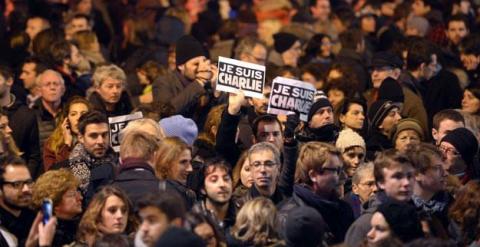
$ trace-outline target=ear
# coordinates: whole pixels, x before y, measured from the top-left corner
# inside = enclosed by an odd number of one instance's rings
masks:
[[[177,217],[178,218],[173,219],[170,223],[172,225],[178,227],[182,227],[183,224],[182,219]]]
[[[382,182],[377,182],[377,188],[380,190],[384,190],[385,188],[385,186],[384,181]]]
[[[415,182],[419,183],[424,179],[422,178],[426,175],[419,173],[415,175]]]
[[[438,137],[438,131],[434,128],[433,127],[431,131],[433,139],[437,142],[438,140],[439,142]]]
[[[340,123],[344,124],[345,122],[345,115],[341,114],[340,113],[339,118]]]
[[[352,191],[354,194],[358,194],[357,191],[358,193],[358,189],[359,189],[357,184],[352,184]]]
[[[253,133],[251,136],[253,144],[259,143],[258,142],[255,135]]]
[[[216,137],[217,131],[217,127],[216,126],[212,126],[210,130],[210,132],[214,134]]]
[[[316,182],[316,180],[317,172],[316,172],[313,170],[309,170],[308,173],[308,175],[310,179],[312,182]]]
[[[207,195],[206,190],[203,188],[201,188],[200,191],[202,195]]]
[[[84,139],[83,135],[79,133],[77,136],[78,137],[78,141],[83,144],[84,144]]]
[[[6,84],[9,88],[10,87],[12,86],[14,81],[13,78],[12,79],[11,77],[6,80]]]
[[[392,74],[393,79],[398,80],[399,76],[400,78],[401,73],[401,69],[397,68],[396,67],[393,71],[393,76]]]
[[[177,69],[183,73],[185,70],[185,64],[181,64],[183,65],[179,65],[178,64]]]

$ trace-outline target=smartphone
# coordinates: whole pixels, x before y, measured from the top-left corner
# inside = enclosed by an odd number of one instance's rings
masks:
[[[52,206],[53,208],[52,200],[48,198],[44,198],[46,199],[43,199],[42,206],[43,219],[42,220],[43,224],[46,224],[52,216]]]

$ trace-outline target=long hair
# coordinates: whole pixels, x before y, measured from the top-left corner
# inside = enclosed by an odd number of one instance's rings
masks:
[[[278,241],[278,235],[275,230],[276,226],[276,219],[277,211],[275,206],[271,200],[263,197],[259,197],[247,202],[240,210],[237,215],[235,224],[232,228],[231,233],[235,238],[245,242],[253,243],[254,246],[266,246]]]
[[[96,237],[103,235],[98,228],[98,226],[101,221],[101,215],[106,203],[107,199],[111,196],[116,196],[122,200],[125,204],[127,208],[128,215],[127,226],[125,232],[127,233],[134,232],[137,227],[137,223],[134,215],[132,206],[130,201],[125,193],[121,190],[113,186],[104,186],[100,191],[96,193],[85,212],[79,224],[77,235],[77,239],[81,242],[85,242],[92,236]]]
[[[158,178],[163,179],[174,179],[174,162],[178,160],[182,152],[186,150],[190,150],[190,147],[183,141],[177,137],[168,137],[163,139],[157,152],[155,167],[155,171]]]
[[[57,126],[50,137],[51,140],[48,147],[57,155],[60,149],[64,144],[64,138],[62,128],[62,124],[64,120],[68,117],[69,112],[72,105],[81,103],[87,106],[89,112],[92,108],[90,104],[85,98],[78,96],[73,96],[69,101],[64,107],[61,114],[57,117],[56,122],[56,126]]]
[[[460,227],[462,234],[463,245],[468,245],[472,242],[478,239],[480,232],[480,180],[471,180],[463,187],[457,192],[455,201],[449,210],[449,214],[450,218],[456,222]]]
[[[233,170],[232,174],[233,188],[235,188],[241,184],[241,172],[243,168],[245,161],[247,161],[248,157],[248,152],[246,151],[244,151],[240,156]],[[244,186],[246,186],[245,184]]]
[[[1,131],[0,133],[0,145],[2,145],[0,153],[2,152],[11,155],[19,157],[23,154],[17,146],[12,136],[6,137]],[[0,117],[4,116],[8,118],[8,116],[1,108],[0,110]]]

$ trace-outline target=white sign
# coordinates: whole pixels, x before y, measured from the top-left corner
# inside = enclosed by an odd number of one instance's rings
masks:
[[[144,118],[142,112],[136,112],[128,115],[124,115],[115,117],[110,117],[108,118],[109,126],[110,138],[111,146],[114,150],[115,152],[119,152],[120,150],[120,144],[119,135],[121,131],[122,130],[126,127],[129,122],[135,120]]]
[[[263,94],[263,90],[265,79],[265,66],[260,65],[223,57],[219,57],[218,67],[219,71],[218,77],[216,85],[216,90],[225,92],[236,93],[240,90],[242,90],[246,96],[257,98],[264,98]]]
[[[280,77],[276,77],[273,82],[267,112],[271,114],[283,114],[288,115],[296,112],[300,114],[300,119],[303,121],[307,121],[309,111],[313,103],[316,90],[312,84],[297,80]]]

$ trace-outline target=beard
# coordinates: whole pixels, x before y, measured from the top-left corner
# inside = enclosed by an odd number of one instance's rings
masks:
[[[230,198],[228,200],[222,201],[216,199],[207,195],[207,199],[210,203],[216,207],[220,207],[225,205],[229,203],[231,198],[231,195]]]
[[[8,198],[4,197],[3,196],[3,201],[6,206],[15,210],[21,210],[27,208],[29,204],[28,202],[24,204],[26,205],[25,206],[21,206],[16,203]]]

